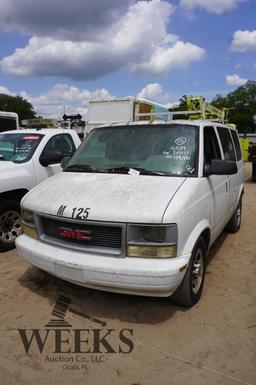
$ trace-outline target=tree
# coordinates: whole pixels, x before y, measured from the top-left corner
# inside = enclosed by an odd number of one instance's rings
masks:
[[[235,124],[239,132],[243,133],[256,132],[256,82],[252,81],[247,81],[244,85],[239,87],[234,91],[227,94],[227,96],[223,96],[219,94],[217,94],[210,104],[222,110],[225,108],[227,112],[228,122]],[[182,111],[187,110],[186,95],[183,95],[180,99],[178,105],[168,110],[172,111]],[[187,119],[187,116],[181,116],[181,115],[177,118],[183,118]]]
[[[225,97],[218,95],[214,98],[211,104],[219,108],[228,108],[228,119],[230,123],[236,124],[238,131],[243,133],[256,132],[256,82],[252,81],[248,81],[242,86],[238,87],[235,91],[231,92]]]
[[[22,97],[20,96],[12,96],[4,94],[0,94],[0,111],[16,112],[18,114],[20,123],[21,125],[21,120],[34,118],[36,117],[36,113],[33,108],[32,104]]]
[[[183,95],[179,100],[178,104],[173,107],[169,108],[169,111],[175,111],[173,112],[180,111],[186,111],[187,109],[187,95]],[[187,118],[186,115],[174,115],[174,119],[185,119]]]

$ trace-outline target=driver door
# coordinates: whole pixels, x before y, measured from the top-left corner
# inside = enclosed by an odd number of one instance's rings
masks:
[[[47,154],[57,151],[61,152],[62,158],[66,156],[72,156],[76,148],[75,147],[72,137],[68,134],[64,134],[62,133],[51,137],[45,146],[40,155],[35,161],[36,163],[34,166],[35,170],[35,174],[36,184],[37,184],[61,171],[60,162],[47,165],[49,166],[43,166],[40,161],[40,158],[47,156]]]

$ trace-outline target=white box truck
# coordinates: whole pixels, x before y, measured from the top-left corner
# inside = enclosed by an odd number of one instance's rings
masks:
[[[19,122],[17,113],[12,112],[0,111],[0,132],[12,130],[15,130],[19,128]]]
[[[103,125],[110,125],[114,123],[126,123],[145,120],[169,120],[168,112],[169,112],[166,106],[143,99],[127,98],[128,99],[91,101],[89,103],[85,127],[85,136],[95,127]]]

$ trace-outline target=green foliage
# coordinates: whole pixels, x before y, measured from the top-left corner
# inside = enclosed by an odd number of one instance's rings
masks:
[[[186,111],[187,109],[187,95],[183,95],[179,100],[178,104],[173,107],[169,108],[169,111]],[[185,115],[174,115],[174,119],[187,119],[187,116]]]
[[[223,96],[219,94],[212,100],[211,104],[216,107],[222,110],[223,108],[227,109],[227,114],[228,122],[236,125],[239,132],[244,133],[256,132],[256,82],[252,81],[248,81],[245,85],[239,87],[234,91],[227,94],[227,96]],[[170,109],[170,111],[182,111],[187,110],[186,95],[183,95],[180,99],[178,105]],[[187,118],[184,116],[178,116],[178,118]]]
[[[20,96],[12,96],[4,94],[0,94],[0,111],[16,112],[18,114],[20,123],[21,125],[21,120],[35,118],[36,114],[32,105],[32,104],[22,97]]]
[[[230,123],[236,124],[238,131],[243,133],[256,132],[256,120],[255,122],[256,114],[256,82],[252,81],[248,81],[245,85],[238,87],[235,91],[231,92],[225,97],[218,95],[214,98],[211,104],[219,108],[226,108],[230,109],[228,112],[228,119]]]

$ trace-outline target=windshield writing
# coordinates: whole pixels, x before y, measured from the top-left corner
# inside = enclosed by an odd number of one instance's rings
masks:
[[[39,143],[42,138],[42,135],[26,134],[0,134],[0,161],[11,161],[19,163],[20,162],[25,162],[30,159]]]

